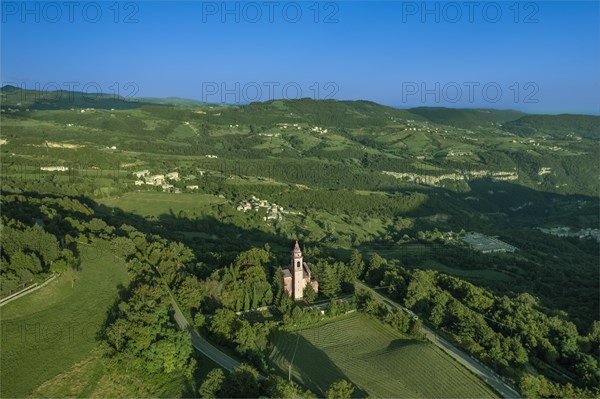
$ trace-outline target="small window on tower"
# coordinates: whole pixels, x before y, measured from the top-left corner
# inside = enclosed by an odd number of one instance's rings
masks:
[[[301,266],[299,261],[297,261],[296,266],[296,268],[300,268]]]

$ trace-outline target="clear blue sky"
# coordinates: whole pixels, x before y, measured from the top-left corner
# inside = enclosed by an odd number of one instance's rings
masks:
[[[1,76],[3,83],[53,88],[52,81],[66,88],[73,82],[83,85],[93,83],[104,92],[114,92],[116,82],[122,95],[164,97],[175,96],[229,102],[297,96],[300,88],[303,97],[363,99],[400,107],[433,106],[509,108],[542,113],[600,113],[600,34],[598,2],[480,2],[471,9],[462,2],[405,2],[399,1],[279,2],[271,7],[268,2],[171,2],[145,1],[120,3],[118,13],[112,2],[81,2],[71,10],[61,2],[51,3],[45,1],[28,3],[2,1]]]

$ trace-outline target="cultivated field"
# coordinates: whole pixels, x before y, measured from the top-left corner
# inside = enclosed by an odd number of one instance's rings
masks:
[[[359,388],[356,393],[359,396],[388,397],[435,398],[456,398],[497,397],[496,393],[433,345],[427,342],[403,337],[392,329],[365,315],[359,314],[321,326],[301,331],[297,333],[281,333],[276,340],[276,345],[270,357],[273,364],[283,373],[287,374],[292,361],[292,374],[296,381],[306,386],[319,395],[323,395],[331,383],[339,379],[349,379]]]
[[[117,298],[118,286],[127,284],[127,273],[124,263],[113,257],[109,250],[93,246],[79,245],[82,262],[74,285],[62,276],[35,292],[9,303],[1,308],[2,339],[1,344],[1,352],[2,360],[0,397],[21,397],[29,395],[41,384],[68,369],[89,356],[97,345],[97,334],[105,320],[109,308]],[[86,381],[100,378],[96,373],[88,373]],[[97,369],[94,362],[88,364],[90,370]],[[74,396],[79,396],[84,392],[66,392]],[[89,389],[86,384],[82,384],[82,390]]]

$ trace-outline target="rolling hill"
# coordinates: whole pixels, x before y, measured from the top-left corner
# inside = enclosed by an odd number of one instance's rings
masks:
[[[527,115],[516,120],[507,122],[503,125],[503,129],[522,137],[528,137],[540,134],[546,134],[558,139],[572,139],[579,136],[587,139],[596,140],[600,140],[600,116],[565,114],[559,115]]]

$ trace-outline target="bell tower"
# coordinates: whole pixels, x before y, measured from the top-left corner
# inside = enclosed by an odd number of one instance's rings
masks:
[[[303,256],[298,241],[296,241],[291,256],[291,266],[290,270],[293,276],[293,297],[295,300],[299,300],[303,298],[304,283]]]

